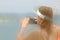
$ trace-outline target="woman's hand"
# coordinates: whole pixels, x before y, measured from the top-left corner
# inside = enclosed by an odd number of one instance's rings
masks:
[[[26,28],[28,24],[30,19],[27,17],[25,17],[22,22],[22,28]]]

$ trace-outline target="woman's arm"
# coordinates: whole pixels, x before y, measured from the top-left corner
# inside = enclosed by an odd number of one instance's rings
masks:
[[[24,32],[29,22],[29,18],[27,17],[26,19],[25,17],[22,23],[22,27],[17,36],[17,40],[24,40]]]
[[[24,34],[25,28],[21,28],[21,29],[18,34],[17,36],[17,40],[23,40],[24,38]]]

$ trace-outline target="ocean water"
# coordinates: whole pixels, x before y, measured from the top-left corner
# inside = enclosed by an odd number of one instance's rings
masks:
[[[27,14],[29,13],[25,14],[0,14],[0,40],[16,40],[16,37],[21,28],[23,18],[27,16],[30,17],[34,17],[36,15],[32,14]],[[40,29],[36,26],[38,25],[33,24],[29,24],[27,30],[26,28],[25,34],[27,34],[31,31],[33,30],[37,30]],[[54,19],[54,23],[58,25],[60,25],[60,15],[55,15]]]

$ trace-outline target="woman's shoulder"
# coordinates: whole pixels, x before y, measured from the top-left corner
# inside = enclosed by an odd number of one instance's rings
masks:
[[[27,37],[28,40],[30,40],[34,39],[35,40],[40,39],[40,34],[39,30],[35,30],[31,31]]]
[[[30,32],[29,35],[39,35],[40,34],[40,30],[34,30]]]
[[[31,32],[31,33],[36,34],[38,34],[39,33],[40,35],[40,30],[34,30],[32,31]]]

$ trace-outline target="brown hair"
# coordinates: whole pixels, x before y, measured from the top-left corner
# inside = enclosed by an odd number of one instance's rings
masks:
[[[53,15],[52,8],[46,6],[43,6],[39,7],[39,12],[40,12],[46,17],[42,20],[44,21],[40,24],[41,28],[46,28],[48,33],[50,34],[51,29],[52,27],[53,19]]]

